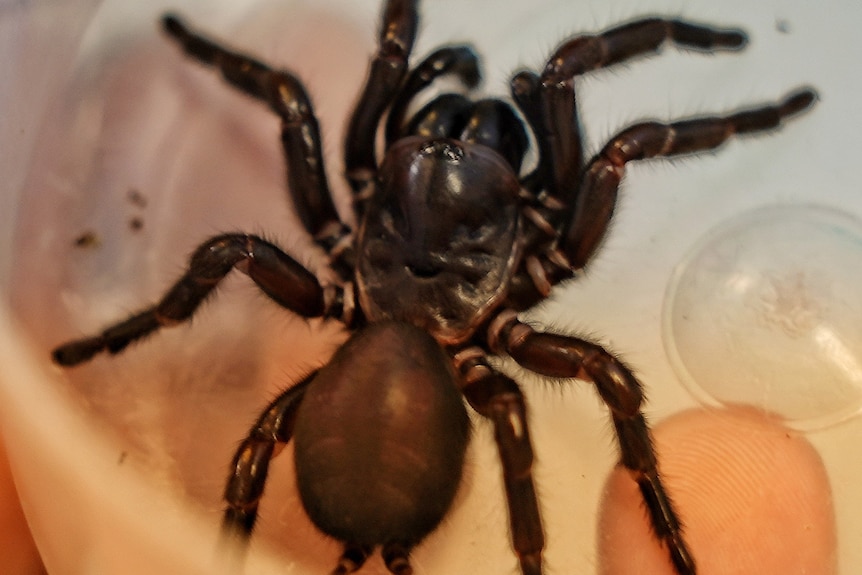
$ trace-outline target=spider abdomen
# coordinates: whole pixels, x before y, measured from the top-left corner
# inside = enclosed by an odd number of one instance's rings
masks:
[[[397,542],[415,544],[439,524],[452,502],[460,482],[469,431],[469,422],[450,359],[430,335],[407,323],[385,322],[371,325],[352,337],[310,385],[297,415],[295,430],[295,460],[299,494],[310,519],[325,533],[345,542],[369,546]]]

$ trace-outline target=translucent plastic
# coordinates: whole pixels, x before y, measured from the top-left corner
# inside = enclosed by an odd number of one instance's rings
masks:
[[[285,197],[277,123],[266,109],[227,89],[214,74],[188,61],[158,33],[157,18],[173,8],[199,26],[267,60],[288,66],[306,81],[323,127],[328,168],[341,210],[348,211],[339,147],[344,122],[365,72],[377,24],[378,0],[188,1],[21,2],[1,3],[0,123],[0,286],[0,425],[26,518],[50,575],[90,573],[165,574],[220,573],[215,557],[225,471],[237,442],[272,395],[324,360],[345,335],[335,326],[303,322],[272,305],[242,278],[231,278],[190,325],[164,331],[117,357],[103,357],[69,371],[50,364],[49,351],[57,343],[95,331],[156,299],[181,271],[188,253],[205,238],[230,229],[263,233],[316,270],[324,260],[302,233]],[[743,53],[707,56],[668,49],[661,55],[579,80],[578,102],[590,154],[621,127],[642,118],[677,118],[773,100],[804,83],[816,86],[823,98],[814,111],[776,134],[742,140],[703,157],[628,170],[614,226],[602,251],[580,280],[563,286],[527,317],[559,330],[595,336],[635,366],[648,392],[647,414],[654,420],[696,404],[666,359],[661,337],[661,303],[673,270],[705,232],[720,222],[761,205],[818,203],[858,216],[862,211],[855,171],[862,77],[848,73],[856,64],[847,39],[856,37],[861,7],[849,0],[821,4],[744,0],[680,2],[673,0],[621,3],[555,1],[441,0],[424,3],[419,55],[444,42],[471,41],[485,58],[485,94],[506,94],[511,72],[524,65],[539,70],[556,42],[570,33],[599,30],[648,12],[746,28],[753,41]],[[596,516],[605,478],[616,457],[606,411],[585,384],[550,386],[516,371],[527,393],[537,456],[536,475],[544,510],[549,571],[590,573],[596,564]],[[418,573],[511,573],[515,568],[492,430],[478,420],[464,487],[448,520],[414,553]],[[249,562],[248,573],[327,573],[341,548],[318,534],[300,511],[288,456],[275,460]],[[857,449],[862,427],[858,417],[809,434],[830,473],[838,517],[842,573],[854,573],[861,562]],[[385,573],[378,558],[363,573]]]
[[[862,407],[862,264],[862,223],[844,212],[810,205],[763,208],[734,218],[708,233],[678,266],[668,289],[664,315],[664,336],[674,367],[696,395],[714,403],[755,405],[779,415],[798,428],[831,425],[857,414]]]

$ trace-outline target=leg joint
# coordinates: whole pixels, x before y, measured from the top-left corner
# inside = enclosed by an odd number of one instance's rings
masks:
[[[601,397],[615,415],[625,418],[629,418],[637,416],[643,401],[643,391],[640,383],[629,368],[606,351],[598,347],[584,359],[583,368],[588,377],[594,382]]]

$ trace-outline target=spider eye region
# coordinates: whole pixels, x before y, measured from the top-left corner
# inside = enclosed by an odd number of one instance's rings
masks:
[[[490,147],[450,139],[412,137],[401,140],[390,148],[382,165],[374,195],[370,198],[359,233],[358,243],[360,254],[357,275],[361,305],[366,314],[373,320],[394,319],[420,325],[446,343],[462,342],[502,299],[518,259],[517,238],[520,232],[519,182],[508,162]]]
[[[430,157],[435,157],[453,163],[457,163],[464,159],[465,152],[464,148],[455,140],[443,139],[437,139],[424,142],[420,149],[420,155]]]

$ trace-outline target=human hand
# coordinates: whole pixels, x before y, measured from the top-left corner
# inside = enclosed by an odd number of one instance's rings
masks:
[[[829,482],[819,455],[801,434],[783,426],[778,420],[752,408],[739,407],[725,410],[690,410],[671,417],[654,427],[654,435],[663,479],[681,517],[685,537],[701,575],[795,574],[826,575],[837,572],[836,529]],[[603,575],[675,575],[667,551],[656,543],[639,490],[626,471],[618,466],[608,478],[600,515],[599,572]]]

